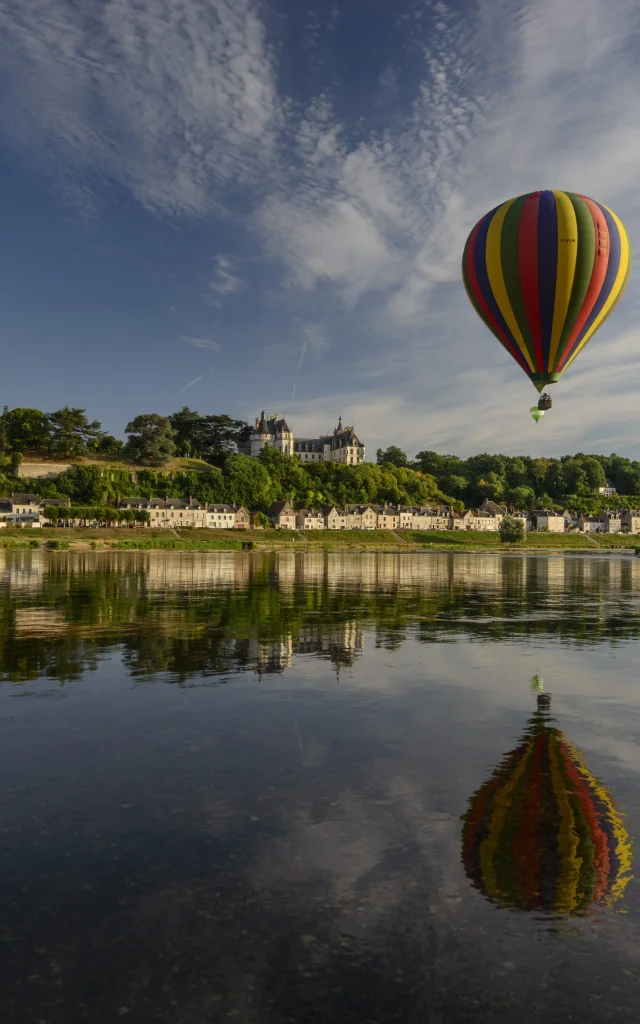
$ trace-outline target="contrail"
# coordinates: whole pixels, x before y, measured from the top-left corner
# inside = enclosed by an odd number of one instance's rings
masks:
[[[297,366],[295,378],[293,387],[292,392],[292,400],[295,396],[295,394],[299,375],[302,365],[308,344],[308,340],[305,340],[300,354],[299,361]]]
[[[203,374],[193,380],[180,389],[180,392],[183,392],[203,379],[204,375]]]
[[[299,372],[301,368],[308,343],[305,339],[301,352],[297,368],[297,372]]]

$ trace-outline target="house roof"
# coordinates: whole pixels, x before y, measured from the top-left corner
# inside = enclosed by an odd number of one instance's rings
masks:
[[[494,514],[506,514],[506,506],[502,506],[493,501],[489,499],[485,499],[482,504],[481,510],[486,512],[490,512]]]
[[[211,504],[207,506],[207,511],[215,513],[234,513],[238,510],[236,506],[232,505],[215,505]]]
[[[39,495],[31,493],[15,493],[11,495],[11,499],[12,504],[40,504],[41,499]]]
[[[275,501],[269,506],[268,513],[269,516],[274,517],[283,513],[290,514],[294,514],[290,499],[287,499],[283,501]]]

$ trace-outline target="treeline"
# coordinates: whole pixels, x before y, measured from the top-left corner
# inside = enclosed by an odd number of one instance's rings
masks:
[[[162,466],[174,455],[197,457],[214,464],[237,450],[237,445],[249,439],[250,429],[246,422],[223,415],[202,416],[186,407],[168,417],[157,414],[140,414],[128,423],[125,429],[128,439],[126,443],[103,431],[99,420],[89,420],[84,409],[65,407],[51,414],[30,408],[9,409],[5,405],[0,420],[0,470],[9,468],[15,475],[26,452],[56,458],[67,458],[97,454],[121,456],[142,465]]]
[[[377,450],[377,463],[348,466],[322,462],[306,464],[267,448],[257,460],[237,453],[251,434],[249,424],[224,414],[203,416],[187,407],[166,417],[155,413],[138,415],[126,425],[127,443],[104,432],[98,420],[89,421],[83,409],[65,407],[51,414],[28,408],[5,408],[0,418],[0,488],[21,490],[20,466],[24,453],[62,458],[99,454],[124,458],[137,467],[137,484],[132,484],[130,473],[98,467],[78,467],[54,481],[38,481],[37,488],[43,496],[65,497],[82,504],[104,505],[120,496],[157,494],[263,508],[275,500],[290,498],[299,506],[317,507],[324,504],[368,503],[421,504],[444,501],[457,508],[478,506],[486,498],[520,509],[563,505],[578,512],[596,512],[605,507],[640,506],[640,463],[614,454],[607,456],[581,453],[554,458],[481,454],[465,459],[428,450],[419,451],[413,460],[397,446]],[[170,474],[157,472],[174,455],[200,457],[219,472]],[[609,478],[618,494],[602,497],[598,492]]]
[[[134,482],[130,470],[109,469],[108,465],[83,464],[74,466],[54,479],[29,480],[28,490],[36,490],[42,498],[64,498],[74,506],[107,506],[117,504],[121,498],[136,496],[178,497],[187,499],[191,496],[202,502],[244,505],[251,509],[266,509],[273,501],[291,498],[298,507],[318,507],[323,505],[360,503],[427,504],[453,501],[456,507],[461,507],[458,502],[439,491],[434,477],[405,467],[381,466],[370,463],[352,466],[329,463],[307,465],[267,448],[256,458],[234,454],[227,456],[222,467],[211,472],[164,472],[149,468],[137,469]],[[24,482],[8,476],[3,485],[5,492],[24,489]]]
[[[78,521],[83,525],[96,522],[99,526],[108,527],[120,522],[131,523],[145,523],[149,521],[149,512],[145,510],[138,510],[118,509],[107,506],[91,506],[74,505],[70,506],[45,506],[43,510],[43,516],[53,523],[70,522]]]
[[[486,498],[520,509],[547,508],[561,504],[578,512],[597,512],[603,507],[637,507],[640,503],[640,463],[614,454],[607,456],[579,453],[558,458],[480,454],[464,459],[451,455],[442,455],[430,450],[420,451],[412,462],[401,448],[392,447],[377,452],[377,463],[382,466],[403,466],[417,469],[435,479],[438,489],[460,500],[467,507],[477,506]],[[599,488],[604,486],[608,478],[617,490],[616,495],[599,495]]]

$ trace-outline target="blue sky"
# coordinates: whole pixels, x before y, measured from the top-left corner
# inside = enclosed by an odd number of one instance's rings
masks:
[[[0,0],[0,347],[0,402],[49,409],[79,404],[120,437],[127,420],[140,412],[169,413],[183,406],[251,418],[264,409],[286,415],[297,434],[314,434],[334,426],[339,412],[356,426],[372,457],[380,444],[471,454],[480,450],[557,454],[580,450],[640,455],[640,291],[633,275],[622,304],[554,390],[554,411],[537,427],[527,416],[535,390],[473,313],[460,282],[460,256],[467,234],[482,214],[511,195],[544,187],[584,192],[616,210],[635,244],[639,236],[640,78],[640,8],[634,0],[434,0],[100,0]]]

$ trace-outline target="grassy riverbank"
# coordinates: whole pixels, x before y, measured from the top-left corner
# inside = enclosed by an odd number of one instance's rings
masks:
[[[298,549],[303,550],[430,550],[449,551],[512,550],[501,542],[498,534],[466,531],[346,531],[342,532],[322,531],[302,533],[298,531],[216,531],[188,529],[174,531],[145,529],[129,530],[120,528],[100,529],[55,528],[33,531],[5,528],[0,534],[0,547],[21,549],[58,548],[82,550],[190,550],[198,551],[255,549],[260,550]],[[514,546],[513,550],[563,550],[595,553],[606,550],[637,549],[640,545],[640,535],[597,535],[591,539],[579,534],[558,534],[533,533],[527,535],[525,542]]]

